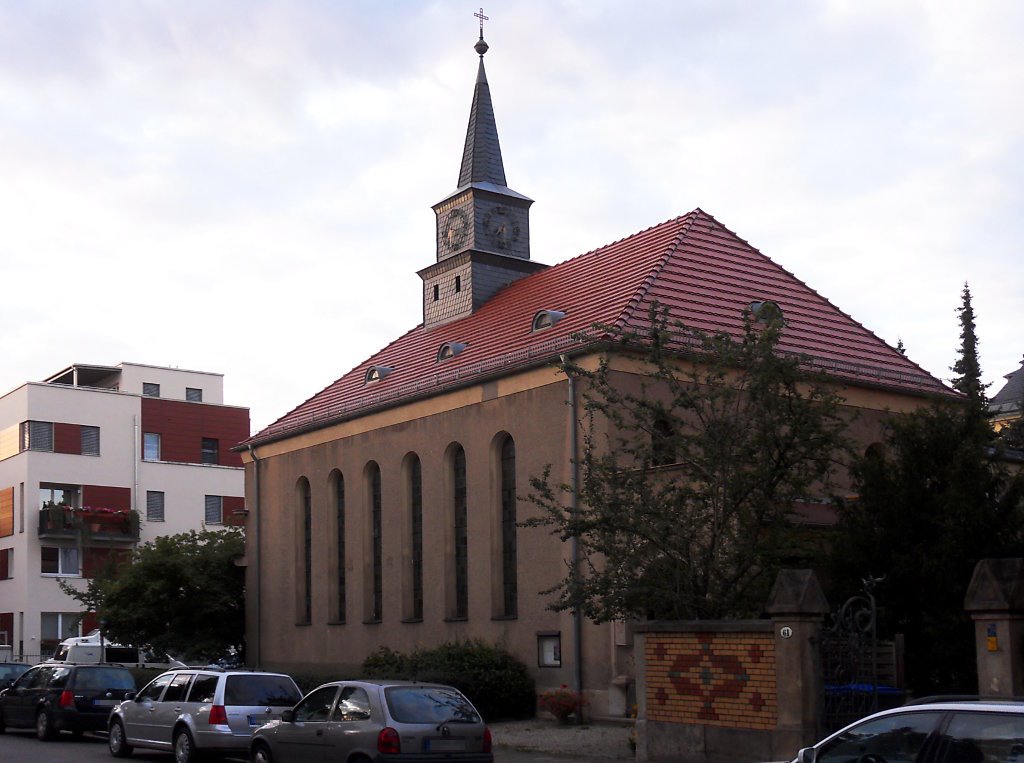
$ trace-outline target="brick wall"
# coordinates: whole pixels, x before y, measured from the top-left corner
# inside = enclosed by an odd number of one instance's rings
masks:
[[[773,729],[777,721],[774,636],[771,632],[739,633],[651,633],[645,641],[646,687],[647,716],[649,720],[767,730]]]

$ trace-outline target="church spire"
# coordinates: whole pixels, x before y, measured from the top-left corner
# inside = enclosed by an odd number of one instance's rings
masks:
[[[482,26],[483,18],[481,13],[481,27],[479,40],[474,47],[480,58],[471,108],[458,184],[460,188],[475,183],[488,183],[501,187],[506,187],[506,182],[492,103],[484,66],[483,57],[489,46],[484,40]]]

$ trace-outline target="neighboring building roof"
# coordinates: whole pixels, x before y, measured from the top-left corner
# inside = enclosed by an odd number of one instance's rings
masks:
[[[1021,411],[1022,402],[1024,402],[1024,359],[1020,368],[1004,376],[1007,382],[990,401],[989,409],[992,413],[997,415]]]
[[[653,300],[669,308],[673,319],[706,332],[721,330],[741,336],[745,311],[755,301],[772,301],[781,308],[785,322],[779,349],[808,356],[811,366],[837,378],[854,383],[891,388],[915,395],[955,395],[950,389],[701,210],[697,210],[511,283],[469,316],[428,330],[419,325],[251,438],[247,443],[267,442],[496,375],[551,361],[558,355],[606,338],[591,330],[595,322],[635,329],[645,324]],[[533,318],[543,309],[566,313],[549,328],[533,332]],[[450,341],[466,345],[456,356],[438,361],[439,348]],[[366,382],[370,366],[393,369],[378,381]]]

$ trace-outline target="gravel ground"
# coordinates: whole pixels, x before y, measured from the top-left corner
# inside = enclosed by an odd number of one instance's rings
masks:
[[[628,761],[634,758],[628,739],[632,725],[619,723],[594,723],[586,725],[562,725],[552,720],[535,720],[500,722],[489,724],[495,745],[512,749],[544,753],[559,757],[593,760],[615,760]]]

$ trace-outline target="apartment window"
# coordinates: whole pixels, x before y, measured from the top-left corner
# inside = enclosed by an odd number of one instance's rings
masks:
[[[100,428],[96,426],[89,426],[83,425],[81,428],[81,455],[100,456]]]
[[[219,464],[219,439],[202,437],[201,446],[201,463],[206,464]]]
[[[412,601],[411,618],[417,620],[422,620],[423,616],[423,541],[422,484],[422,468],[420,459],[416,456],[410,464],[410,497],[411,553],[412,570],[411,579]]]
[[[143,382],[143,395],[150,397],[160,397],[160,384],[157,383]]]
[[[55,504],[63,504],[67,506],[78,508],[80,505],[79,497],[80,493],[80,488],[76,486],[71,486],[43,483],[40,484],[40,507],[44,506],[49,502]]]
[[[14,550],[10,548],[0,549],[0,580],[5,580],[12,579],[13,575],[13,562]]]
[[[517,504],[516,483],[516,458],[514,440],[510,437],[506,437],[501,448],[501,486],[500,490],[501,504],[501,529],[503,612],[504,617],[517,617],[517,519],[516,508]]]
[[[54,547],[42,546],[41,551],[41,574],[48,575],[79,576],[80,572],[78,548],[74,546],[68,547]]]
[[[202,402],[203,398],[203,390],[199,388],[186,387],[185,394],[186,392],[186,401],[193,402]]]
[[[460,445],[453,455],[453,530],[454,552],[455,607],[453,615],[455,619],[465,619],[468,615],[468,537],[467,530],[468,522],[466,464],[465,451]]]
[[[222,496],[214,495],[205,495],[205,524],[210,525],[218,525],[223,524],[223,501]]]
[[[40,616],[40,652],[42,657],[49,657],[55,652],[61,641],[73,637],[81,636],[81,628],[82,612],[64,613],[42,612]]]
[[[149,461],[159,461],[161,456],[161,435],[158,433],[144,433],[143,438],[143,459]]]
[[[163,491],[147,491],[146,496],[146,521],[165,522],[165,516],[164,512],[165,506],[165,495]]]
[[[49,452],[54,451],[53,423],[41,421],[27,421],[20,424],[21,452],[26,450]]]

